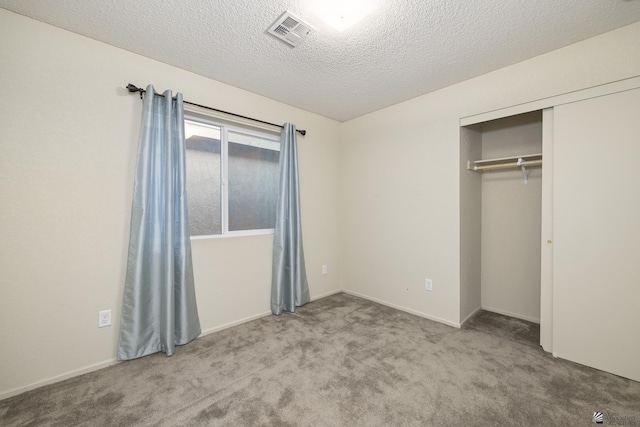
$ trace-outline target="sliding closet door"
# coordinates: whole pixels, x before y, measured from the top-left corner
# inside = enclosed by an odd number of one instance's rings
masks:
[[[640,336],[638,330],[640,323],[640,165],[640,88],[555,107],[554,111],[553,286],[553,350],[560,357],[640,381]]]

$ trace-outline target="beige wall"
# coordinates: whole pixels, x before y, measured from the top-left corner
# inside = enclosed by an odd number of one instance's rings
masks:
[[[453,324],[459,324],[466,313],[460,311],[460,180],[459,175],[461,118],[640,75],[640,51],[636,48],[640,35],[640,22],[437,91],[344,123],[341,130],[342,183],[341,190],[343,265],[342,285],[347,291]],[[433,292],[424,291],[424,277],[433,278]]]
[[[339,123],[197,75],[35,21],[0,9],[0,144],[0,257],[2,269],[0,284],[0,398],[52,379],[59,379],[114,362],[127,251],[131,201],[141,107],[140,99],[123,88],[129,82],[142,86],[152,82],[158,90],[171,89],[184,93],[184,99],[278,123],[290,121],[309,131],[306,137],[299,138],[304,242],[311,296],[316,297],[339,290],[338,187],[338,139]],[[204,332],[269,312],[272,235],[250,237],[226,238],[193,241],[193,252],[199,312]],[[112,327],[97,329],[97,312],[111,308],[114,321]],[[329,264],[329,275],[321,275],[321,265]]]
[[[540,295],[541,257],[540,238],[541,232],[542,170],[538,167],[528,169],[528,183],[524,184],[523,173],[516,169],[482,173],[482,245],[481,254],[482,308],[488,310],[536,322],[540,322]],[[486,159],[542,153],[542,115],[540,111],[482,123],[482,158]]]
[[[342,124],[202,77],[2,10],[0,10],[0,118],[0,257],[4,274],[0,277],[0,396],[21,389],[112,362],[114,357],[123,284],[133,175],[141,104],[139,99],[124,92],[123,85],[154,83],[158,89],[170,88],[184,93],[186,99],[274,122],[292,121],[310,132],[299,140],[304,238],[311,292],[314,297],[342,289],[455,325],[461,321],[460,292],[460,118],[625,78],[640,75],[640,23],[549,53]],[[198,241],[193,243],[197,295],[203,329],[212,330],[267,312],[270,263],[270,236]],[[114,327],[96,329],[97,310],[114,309]],[[434,279],[433,293],[424,291],[424,278]],[[320,265],[329,264],[329,275],[320,275]]]

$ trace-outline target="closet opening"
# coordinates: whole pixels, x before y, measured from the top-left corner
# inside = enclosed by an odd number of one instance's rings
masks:
[[[534,345],[540,345],[542,189],[543,112],[540,110],[462,127],[460,131],[460,178],[461,258],[460,318],[465,327],[478,329]]]

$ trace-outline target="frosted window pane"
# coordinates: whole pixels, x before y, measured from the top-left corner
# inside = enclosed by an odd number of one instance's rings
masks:
[[[266,139],[233,132],[229,132],[228,155],[228,187],[229,209],[229,231],[264,229],[274,228],[278,189],[279,143]]]
[[[220,157],[220,128],[186,122],[186,157],[187,179],[187,197],[189,213],[190,231],[190,236],[222,234],[221,214]]]

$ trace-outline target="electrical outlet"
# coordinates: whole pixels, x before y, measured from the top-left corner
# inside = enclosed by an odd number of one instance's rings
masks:
[[[432,291],[433,284],[431,279],[425,279],[425,290],[430,291]]]
[[[108,326],[112,325],[111,324],[111,310],[104,310],[99,312],[98,327],[100,328]]]
[[[328,274],[328,267],[327,265],[323,265],[322,268],[322,274],[324,275]]]

